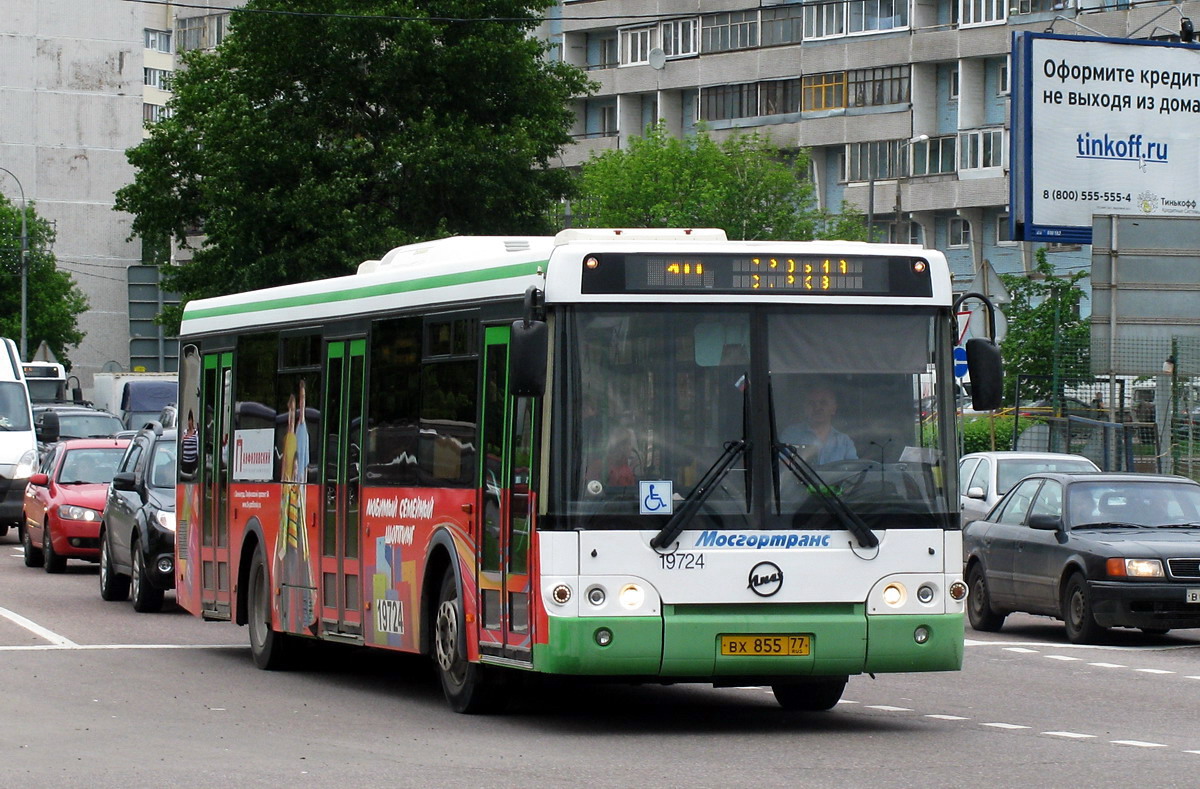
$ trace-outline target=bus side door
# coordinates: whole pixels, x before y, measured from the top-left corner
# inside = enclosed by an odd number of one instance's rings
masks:
[[[206,354],[203,359],[202,392],[203,412],[202,435],[204,446],[200,486],[203,492],[201,556],[201,608],[205,618],[230,619],[230,565],[228,477],[232,402],[232,352]]]
[[[366,343],[364,339],[329,341],[326,347],[326,376],[323,427],[322,498],[324,511],[322,530],[320,595],[323,633],[361,640],[362,630],[360,523],[361,455],[363,446],[365,361]]]
[[[536,399],[510,396],[508,382],[509,326],[486,328],[483,379],[483,399],[480,431],[482,452],[478,511],[482,513],[477,547],[479,652],[522,662],[531,662],[530,568],[529,563],[531,520],[533,499],[531,487],[533,465]]]

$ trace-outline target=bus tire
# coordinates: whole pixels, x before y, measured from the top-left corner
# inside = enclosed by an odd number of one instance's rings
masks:
[[[780,706],[789,711],[826,711],[833,708],[840,700],[849,677],[841,676],[794,683],[772,685],[772,690]]]
[[[440,588],[435,616],[433,636],[433,650],[436,667],[446,700],[454,711],[467,714],[475,714],[495,711],[503,705],[501,690],[489,681],[484,666],[467,660],[463,610],[452,568],[447,569]]]
[[[280,670],[287,667],[294,651],[291,637],[287,634],[274,630],[272,624],[271,585],[262,549],[258,547],[254,554],[249,573],[247,612],[249,639],[253,661],[258,668],[265,670]]]

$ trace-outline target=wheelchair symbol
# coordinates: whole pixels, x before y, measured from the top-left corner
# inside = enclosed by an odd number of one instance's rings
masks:
[[[640,507],[640,514],[672,514],[673,508],[673,483],[669,480],[662,480],[658,481],[639,481]]]

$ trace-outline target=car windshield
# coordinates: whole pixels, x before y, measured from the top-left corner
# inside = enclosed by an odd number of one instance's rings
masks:
[[[31,430],[27,394],[24,384],[11,382],[0,382],[0,431],[26,431]]]
[[[1077,483],[1070,486],[1069,501],[1070,520],[1073,528],[1083,528],[1090,525],[1119,524],[1154,527],[1168,527],[1200,524],[1200,486],[1184,482],[1162,481],[1119,481],[1115,482]]]
[[[123,427],[119,419],[112,415],[98,412],[91,414],[59,414],[59,435],[61,439],[82,438],[99,438],[112,436]]]
[[[58,475],[58,481],[63,484],[109,484],[125,451],[124,447],[114,447],[112,448],[94,448],[70,450],[65,454]]]
[[[176,448],[174,440],[163,440],[155,441],[153,456],[151,460],[151,472],[149,476],[149,483],[152,487],[169,489],[175,487],[176,459]]]
[[[1002,495],[1008,492],[1019,481],[1030,474],[1046,472],[1091,472],[1099,470],[1092,462],[1082,458],[1076,459],[1011,459],[999,461],[997,467],[997,494]]]

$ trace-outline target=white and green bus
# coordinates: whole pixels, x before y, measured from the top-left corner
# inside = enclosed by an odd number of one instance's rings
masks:
[[[190,302],[182,322],[176,580],[179,603],[198,616],[247,624],[254,660],[265,669],[285,664],[298,639],[318,639],[428,654],[435,660],[448,702],[460,712],[490,709],[523,684],[510,680],[539,673],[643,682],[770,685],[783,707],[830,709],[853,674],[957,670],[962,660],[964,611],[955,451],[954,300],[945,257],[922,247],[841,242],[728,242],[721,230],[567,230],[554,237],[459,237],[398,248],[350,276]],[[1000,364],[990,343],[970,363],[976,398],[996,397]],[[943,406],[933,420],[921,414],[930,397]]]

